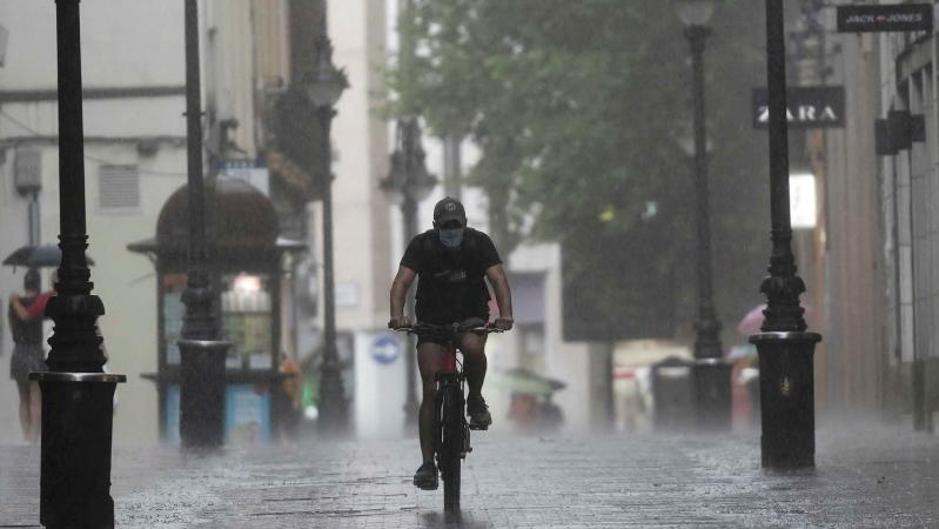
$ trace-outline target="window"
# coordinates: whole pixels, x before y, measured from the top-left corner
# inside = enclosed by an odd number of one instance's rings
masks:
[[[99,170],[99,208],[104,211],[111,211],[115,210],[122,211],[138,209],[140,205],[140,194],[139,177],[137,167],[132,165],[102,165]]]

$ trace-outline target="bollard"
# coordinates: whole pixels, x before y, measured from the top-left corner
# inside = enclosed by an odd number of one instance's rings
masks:
[[[32,374],[31,379],[39,381],[42,393],[42,409],[43,417],[41,459],[40,523],[50,529],[77,528],[76,521],[82,521],[80,526],[101,529],[114,528],[114,507],[110,492],[111,450],[112,446],[113,398],[117,383],[126,381],[126,376],[100,373],[77,373],[46,372]]]
[[[698,430],[713,432],[726,432],[732,429],[731,374],[732,366],[721,358],[702,358],[694,361],[693,372],[693,396],[696,410],[695,425]]]
[[[815,444],[814,369],[813,359],[815,346],[821,339],[820,334],[803,332],[768,332],[752,336],[749,341],[757,346],[759,358],[762,466],[777,469],[796,469],[814,466]]]
[[[225,360],[230,342],[211,340],[195,340],[181,339],[177,341],[181,355],[180,414],[180,435],[182,446],[190,448],[197,447],[210,448],[222,445],[224,441],[224,417],[226,390],[226,377]]]

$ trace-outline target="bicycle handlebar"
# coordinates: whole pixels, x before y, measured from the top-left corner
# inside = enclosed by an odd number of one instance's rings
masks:
[[[410,334],[418,334],[422,332],[444,332],[461,333],[465,332],[486,333],[501,333],[506,331],[486,324],[482,326],[476,325],[469,327],[463,327],[461,323],[445,324],[429,324],[420,322],[411,326],[392,329],[397,332],[406,332]]]

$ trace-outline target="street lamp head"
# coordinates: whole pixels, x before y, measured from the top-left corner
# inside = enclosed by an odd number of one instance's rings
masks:
[[[437,183],[437,178],[427,171],[425,160],[426,155],[422,147],[420,125],[416,118],[401,118],[398,124],[396,138],[396,148],[391,157],[391,167],[388,177],[382,181],[381,188],[390,193],[394,202],[400,203],[403,198],[407,197],[417,202],[424,200],[430,195]]]
[[[686,26],[690,27],[697,26],[705,26],[711,18],[715,9],[716,0],[673,0],[673,6],[678,16]]]
[[[403,201],[406,181],[404,153],[397,149],[390,155],[390,168],[388,176],[380,182],[380,189],[388,194],[393,204],[400,205]]]
[[[437,184],[437,178],[432,174],[428,172],[424,163],[424,151],[421,149],[419,157],[420,162],[416,166],[411,180],[410,191],[413,197],[417,202],[421,202],[430,196]]]
[[[332,108],[338,101],[342,93],[349,85],[345,72],[334,65],[332,61],[332,46],[329,38],[324,35],[317,40],[315,66],[306,83],[307,96],[317,108],[326,107]]]

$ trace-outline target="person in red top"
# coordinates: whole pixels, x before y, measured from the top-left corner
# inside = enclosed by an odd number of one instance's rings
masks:
[[[25,439],[32,443],[38,442],[41,426],[41,394],[37,383],[28,379],[30,372],[45,371],[44,352],[42,345],[42,322],[46,306],[53,292],[39,293],[40,281],[39,273],[34,269],[29,269],[24,278],[24,292],[22,296],[14,293],[10,297],[8,316],[14,347],[10,365],[10,376],[16,381],[20,397],[19,416]]]

